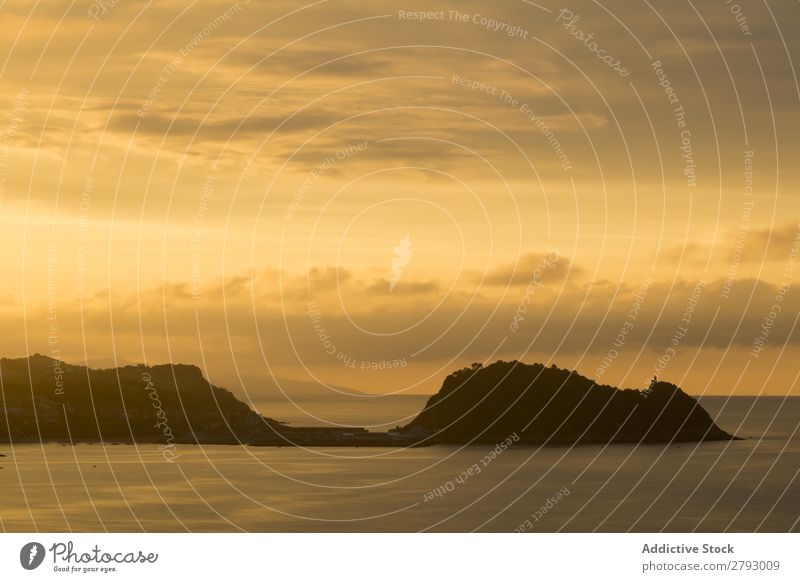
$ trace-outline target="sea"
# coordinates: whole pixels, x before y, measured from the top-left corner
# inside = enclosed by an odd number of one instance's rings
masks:
[[[528,532],[800,532],[800,398],[768,397],[701,397],[700,402],[722,428],[743,438],[739,441],[661,445],[628,445],[553,447],[439,446],[420,448],[322,448],[177,445],[171,462],[156,445],[94,444],[0,444],[0,500],[0,530],[12,532],[215,532],[224,531],[273,532]],[[427,396],[402,396],[372,399],[339,408],[329,402],[256,403],[262,413],[297,426],[323,425],[368,426],[375,430],[407,423],[424,405]]]

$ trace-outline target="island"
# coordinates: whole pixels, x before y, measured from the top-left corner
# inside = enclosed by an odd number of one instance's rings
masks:
[[[517,443],[562,445],[620,443],[658,443],[727,440],[735,438],[718,427],[698,402],[675,385],[665,382],[652,382],[647,390],[623,389],[599,384],[575,372],[541,364],[525,364],[518,361],[499,361],[487,366],[477,363],[448,375],[438,393],[430,398],[422,412],[404,430],[429,434],[436,443],[498,443],[513,434]]]

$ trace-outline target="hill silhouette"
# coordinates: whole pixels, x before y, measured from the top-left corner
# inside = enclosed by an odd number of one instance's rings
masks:
[[[522,442],[556,444],[639,443],[653,443],[718,440],[728,440],[735,438],[719,428],[697,401],[672,383],[659,382],[646,392],[597,384],[575,372],[537,364],[499,361],[486,367],[478,364],[456,371],[445,379],[439,392],[430,398],[422,412],[404,429],[428,432],[435,442],[467,443],[472,442],[497,443],[515,432]]]
[[[227,390],[211,385],[196,366],[179,364],[126,366],[112,369],[95,369],[69,364],[37,354],[27,358],[0,360],[4,417],[0,421],[0,440],[124,441],[169,443],[174,442],[237,442],[251,433],[254,428],[272,420],[261,417]]]

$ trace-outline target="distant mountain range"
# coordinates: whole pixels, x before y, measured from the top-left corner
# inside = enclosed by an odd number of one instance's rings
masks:
[[[646,392],[598,385],[577,373],[543,365],[500,361],[486,367],[476,364],[447,376],[439,392],[430,398],[421,413],[406,427],[386,433],[372,433],[359,428],[333,427],[291,427],[256,412],[224,388],[212,385],[197,366],[180,364],[132,365],[110,369],[94,369],[64,363],[39,354],[25,358],[0,360],[0,406],[0,442],[147,442],[169,447],[177,443],[286,445],[391,446],[445,443],[497,443],[514,434],[521,444],[617,443],[724,440],[734,438],[717,426],[697,401],[672,384],[660,382]],[[320,389],[306,392],[319,395]]]
[[[659,382],[647,391],[600,385],[572,371],[536,364],[500,361],[485,367],[479,364],[457,371],[446,378],[439,392],[431,397],[422,412],[404,430],[428,432],[438,442],[465,443],[469,442],[498,443],[514,433],[522,443],[551,444],[630,443],[655,443],[693,441],[728,440],[735,438],[719,428],[697,401],[672,383]]]
[[[289,396],[294,399],[305,400],[315,400],[336,399],[351,396],[363,396],[367,394],[355,389],[342,387],[337,385],[325,385],[311,381],[305,381],[276,377],[265,377],[245,376],[242,381],[247,388],[249,397],[256,401],[284,400]]]

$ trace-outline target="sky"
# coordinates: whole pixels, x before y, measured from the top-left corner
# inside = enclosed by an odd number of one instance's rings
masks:
[[[795,2],[531,2],[524,0],[437,2],[230,2],[6,0],[0,7],[3,37],[0,55],[0,228],[2,287],[0,355],[19,358],[36,352],[94,367],[171,361],[196,364],[216,383],[256,398],[266,378],[274,376],[383,394],[435,392],[446,374],[471,363],[516,359],[574,369],[599,382],[643,389],[654,373],[694,394],[797,394],[800,235],[798,190],[800,21]]]

